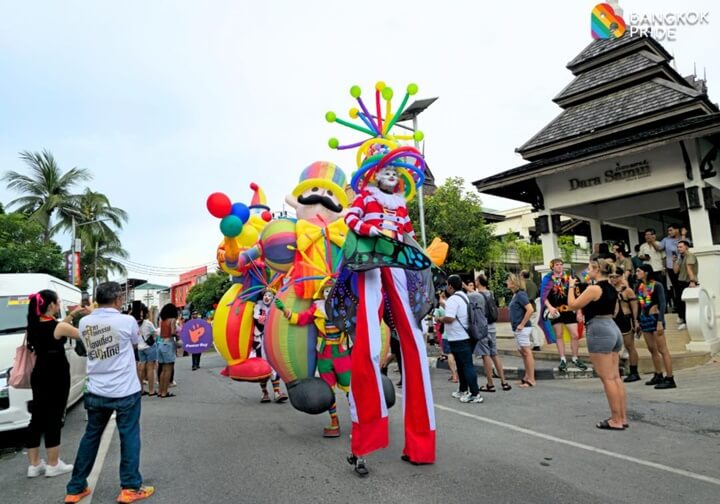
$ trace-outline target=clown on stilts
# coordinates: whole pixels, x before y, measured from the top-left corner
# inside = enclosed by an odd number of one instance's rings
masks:
[[[325,119],[368,133],[371,139],[342,147],[335,138],[328,143],[333,149],[357,148],[357,170],[352,177],[351,186],[357,196],[344,219],[351,231],[345,243],[342,277],[349,269],[355,276],[356,299],[351,367],[350,406],[352,422],[351,451],[348,461],[361,477],[369,474],[365,456],[389,445],[388,408],[385,399],[380,368],[382,331],[381,324],[383,318],[399,335],[403,368],[403,403],[405,442],[401,459],[417,465],[434,463],[436,452],[436,431],[428,362],[425,344],[419,322],[429,309],[429,303],[418,303],[418,298],[432,296],[432,286],[427,275],[420,281],[419,270],[429,271],[430,261],[414,240],[413,226],[408,215],[407,204],[424,181],[425,162],[420,152],[413,147],[400,145],[401,140],[423,139],[419,131],[413,136],[391,135],[392,127],[401,115],[410,95],[417,93],[417,85],[410,84],[399,108],[393,115],[391,109],[392,89],[378,82],[375,95],[377,109],[375,117],[371,116],[361,98],[360,88],[354,85],[350,92],[362,109],[350,109],[351,118],[360,118],[366,127],[339,119],[330,111]],[[333,299],[335,312],[346,310],[348,302]],[[385,123],[381,111],[381,95],[386,103]]]

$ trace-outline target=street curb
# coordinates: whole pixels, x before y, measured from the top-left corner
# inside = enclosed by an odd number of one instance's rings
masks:
[[[546,369],[536,369],[535,376],[537,380],[551,380],[556,379],[560,380],[577,379],[588,379],[597,377],[591,368],[585,371],[577,368],[568,368],[567,372],[562,373],[556,368]],[[511,380],[520,380],[524,375],[524,368],[510,367],[504,367],[506,379]],[[439,361],[437,357],[429,357],[430,367],[434,367],[438,369],[450,369],[446,361]],[[474,364],[477,374],[481,376],[485,375],[484,365],[480,364]]]

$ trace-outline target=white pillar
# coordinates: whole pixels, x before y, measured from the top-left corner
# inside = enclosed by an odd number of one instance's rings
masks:
[[[591,238],[591,242],[593,246],[598,243],[600,243],[603,241],[602,236],[602,222],[597,219],[588,219],[590,224]]]
[[[636,246],[639,245],[638,232],[637,228],[628,228],[629,242],[628,247],[629,245],[629,251],[632,256]]]
[[[713,245],[709,214],[702,200],[702,189],[706,183],[701,179],[699,167],[698,147],[696,142],[695,149],[695,156],[691,156],[693,180],[685,180],[684,185],[685,189],[697,189],[700,206],[696,208],[688,209],[690,231],[693,244],[692,251],[698,259],[698,279],[700,283],[698,287],[685,289],[682,296],[686,303],[686,321],[691,342],[687,345],[688,350],[695,351],[707,351],[713,353],[720,350],[720,275],[716,272],[720,271],[720,245]]]

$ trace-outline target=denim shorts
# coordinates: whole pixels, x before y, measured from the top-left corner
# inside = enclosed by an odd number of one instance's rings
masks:
[[[621,331],[613,319],[609,318],[594,318],[586,323],[587,335],[587,345],[589,353],[605,353],[618,352],[621,350],[623,341]]]
[[[139,362],[143,363],[148,362],[156,362],[158,359],[158,349],[156,345],[154,345],[147,348],[139,350]]]
[[[451,352],[450,346],[450,342],[445,338],[443,336],[442,343],[442,350],[444,354],[450,354]]]
[[[176,347],[173,339],[162,339],[158,346],[158,362],[164,364],[175,363],[176,357]]]

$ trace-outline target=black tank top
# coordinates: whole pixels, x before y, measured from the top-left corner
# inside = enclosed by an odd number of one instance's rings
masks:
[[[601,297],[595,301],[591,301],[588,305],[583,308],[583,313],[586,322],[588,322],[597,316],[608,315],[614,315],[614,311],[617,303],[618,295],[616,289],[607,281],[601,281],[596,284],[602,291]]]
[[[55,328],[59,323],[55,320],[38,323],[34,328],[28,330],[28,345],[35,353],[38,359],[50,359],[54,358],[65,359],[65,350],[64,346],[68,338],[63,337],[59,340],[54,337]]]

